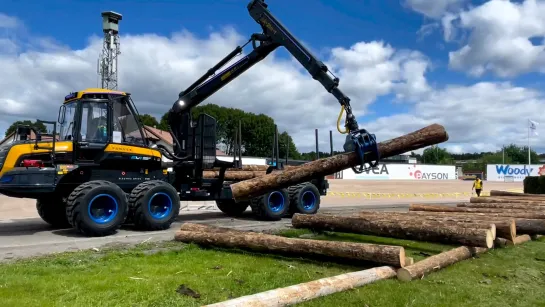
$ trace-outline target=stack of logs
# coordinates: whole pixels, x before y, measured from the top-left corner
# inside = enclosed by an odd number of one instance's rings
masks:
[[[344,260],[354,260],[392,266],[397,268],[397,278],[403,281],[409,281],[494,248],[520,244],[537,238],[545,233],[545,195],[535,195],[492,190],[490,197],[472,197],[469,203],[460,203],[455,206],[439,205],[411,205],[408,212],[383,212],[363,211],[350,216],[341,216],[326,214],[294,214],[292,218],[293,228],[303,228],[315,231],[334,231],[441,243],[461,246],[429,257],[415,263],[413,259],[405,256],[405,251],[402,246],[330,241],[313,239],[291,238],[275,235],[198,224],[184,223],[175,235],[175,240],[202,245],[237,248],[260,252],[278,253],[299,256],[324,256]]]
[[[224,178],[225,180],[232,181],[230,180],[237,181],[246,180],[258,177],[264,176],[266,174],[266,170],[270,167],[267,165],[244,165],[240,168],[228,168],[225,173]],[[207,169],[203,171],[203,178],[219,178],[220,168],[215,169]],[[284,169],[287,170],[294,169],[298,166],[286,165],[285,164]]]

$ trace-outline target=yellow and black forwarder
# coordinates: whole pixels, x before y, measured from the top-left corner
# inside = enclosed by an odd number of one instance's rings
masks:
[[[181,93],[169,112],[168,120],[174,143],[172,153],[167,147],[148,143],[130,94],[126,92],[92,88],[68,94],[60,108],[57,121],[41,121],[54,127],[52,134],[46,136],[30,126],[19,126],[11,143],[0,146],[0,195],[37,199],[36,207],[43,220],[57,227],[73,227],[89,236],[102,236],[112,234],[124,223],[132,223],[139,229],[154,230],[168,229],[179,214],[181,200],[190,201],[215,200],[219,209],[230,216],[241,215],[249,206],[259,219],[277,220],[294,212],[313,214],[320,208],[320,196],[327,194],[328,182],[323,176],[308,182],[270,192],[245,202],[235,202],[224,175],[227,168],[241,167],[241,141],[238,137],[232,162],[219,160],[216,156],[216,119],[203,113],[195,121],[191,115],[191,108],[196,106],[282,45],[304,66],[313,78],[321,83],[341,104],[341,113],[346,112],[345,132],[339,131],[347,134],[344,150],[358,152],[363,162],[363,153],[372,152],[376,157],[375,166],[379,159],[375,137],[364,129],[360,129],[350,107],[350,99],[338,89],[339,79],[328,76],[328,68],[305,48],[269,11],[263,0],[252,0],[248,5],[249,14],[261,27],[263,32],[254,34],[246,44],[237,48]],[[252,42],[253,50],[223,71],[215,73],[236,56],[248,42]],[[278,136],[276,131],[274,147],[276,154],[274,165],[269,167],[267,172],[284,167],[278,156]],[[220,168],[219,178],[203,178],[203,170]],[[363,166],[353,171],[359,173],[363,172]],[[36,137],[33,141],[29,139],[33,131]]]

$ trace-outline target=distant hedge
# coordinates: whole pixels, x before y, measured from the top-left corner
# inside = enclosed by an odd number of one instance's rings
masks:
[[[535,194],[545,194],[545,176],[526,176],[523,182],[523,185],[524,193]]]

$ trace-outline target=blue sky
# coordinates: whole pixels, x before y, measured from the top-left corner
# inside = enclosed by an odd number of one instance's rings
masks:
[[[448,146],[455,151],[469,151],[492,150],[506,143],[525,144],[525,123],[528,117],[537,117],[536,112],[544,103],[542,90],[545,61],[540,60],[543,51],[529,51],[525,54],[520,38],[527,38],[536,48],[544,45],[545,25],[540,10],[545,13],[545,3],[539,0],[537,8],[534,0],[516,1],[486,0],[296,0],[268,0],[269,9],[298,38],[314,51],[321,60],[329,60],[331,48],[341,47],[347,50],[357,42],[383,41],[398,51],[403,50],[420,51],[426,58],[425,82],[430,88],[421,101],[396,101],[396,89],[376,95],[381,90],[371,89],[371,96],[376,98],[359,122],[364,122],[377,131],[379,139],[394,137],[418,128],[433,121],[443,123],[452,133]],[[101,12],[112,10],[124,15],[119,28],[123,35],[140,35],[148,33],[169,37],[172,33],[187,30],[205,40],[211,32],[219,32],[226,26],[234,27],[238,33],[248,37],[255,32],[260,32],[260,27],[249,15],[247,9],[248,0],[122,1],[81,1],[53,0],[44,5],[44,1],[25,1],[3,0],[0,12],[18,18],[32,37],[49,37],[72,50],[88,50],[91,36],[101,36]],[[459,67],[454,69],[448,52],[457,52],[468,47],[475,50],[474,54],[458,55]],[[352,91],[363,82],[343,75],[340,82],[340,90],[350,87]],[[444,21],[454,16],[450,29],[456,30],[454,39],[447,41],[443,36]],[[376,71],[376,66],[370,68],[360,63],[362,67],[355,67],[349,76]],[[432,11],[425,9],[441,3],[460,5]],[[521,20],[537,29],[533,34],[522,28]],[[122,41],[122,55],[132,59],[135,55],[127,55],[127,41]],[[291,56],[280,48],[275,54],[287,59]],[[193,81],[185,80],[175,89],[176,93]],[[487,132],[478,133],[467,132],[485,126]],[[96,62],[96,56],[87,54],[85,61]],[[124,67],[119,68],[132,75],[134,67]],[[479,67],[484,71],[476,75],[468,72]],[[460,15],[465,14],[466,25],[460,25]],[[226,46],[223,54],[227,55],[235,46]],[[336,106],[337,102],[332,98],[326,102]],[[6,61],[18,61],[11,54]],[[404,81],[398,75],[391,82]],[[442,113],[442,107],[455,113]],[[508,72],[507,77],[500,74],[501,69]],[[329,122],[323,128],[334,129]],[[153,78],[162,77],[159,70]],[[432,30],[423,35],[425,27]],[[454,86],[462,87],[456,90],[448,90]],[[401,65],[390,61],[387,65]],[[491,37],[491,43],[482,42]],[[171,56],[172,50],[164,53]],[[430,107],[435,110],[427,112]]]

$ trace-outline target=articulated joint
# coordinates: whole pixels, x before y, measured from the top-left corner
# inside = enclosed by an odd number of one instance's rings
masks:
[[[357,174],[360,174],[378,166],[380,155],[378,151],[378,145],[376,141],[375,135],[369,133],[364,129],[360,129],[355,131],[351,131],[347,137],[344,146],[344,150],[348,152],[349,151],[355,151],[359,158],[361,165],[357,168],[352,166],[352,170]],[[366,156],[371,159],[369,162],[365,163],[365,158]]]

